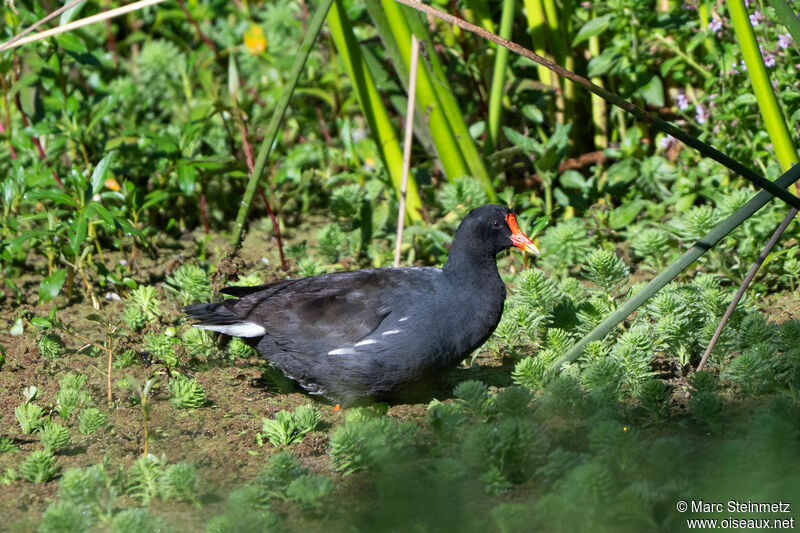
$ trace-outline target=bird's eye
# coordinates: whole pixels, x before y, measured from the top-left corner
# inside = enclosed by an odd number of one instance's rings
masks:
[[[494,220],[492,223],[492,225],[494,229],[498,229],[502,227],[502,222],[498,220]]]

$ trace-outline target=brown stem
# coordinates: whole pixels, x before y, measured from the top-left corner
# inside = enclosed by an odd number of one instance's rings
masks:
[[[210,232],[209,223],[207,214],[206,201],[205,193],[202,191],[200,199],[200,206],[202,219],[205,233],[207,236]]]
[[[770,238],[759,256],[742,282],[737,292],[725,312],[709,343],[701,360],[696,369],[696,372],[701,371],[709,357],[721,334],[726,324],[742,297],[745,291],[755,276],[760,267],[790,223],[798,213],[797,209],[792,208]]]
[[[285,271],[289,270],[285,259],[279,225],[278,221],[267,199],[263,189],[259,184],[258,190],[266,207],[269,216],[272,222],[278,246],[278,249],[281,262],[281,269]]]
[[[143,451],[143,456],[147,457],[148,453],[148,445],[149,415],[147,411],[147,399],[143,396],[141,399],[141,403],[143,418],[143,436],[144,440]]]
[[[184,13],[191,24],[193,25],[199,36],[210,49],[211,49],[215,56],[217,55],[217,49],[213,42],[211,41],[209,37],[205,35],[195,18],[191,14],[184,4],[184,0],[178,0],[179,5],[181,9]]]
[[[15,96],[15,103],[18,110],[26,127],[30,127],[30,123],[26,114],[24,111],[22,106],[19,91]],[[45,152],[38,137],[32,134],[31,138],[37,150],[39,157],[47,165]],[[15,56],[14,61],[14,81],[19,82],[18,71],[18,56]],[[51,170],[53,176],[59,186],[63,189],[63,184],[54,170]]]
[[[112,56],[115,65],[118,65],[118,56],[116,42],[116,37],[112,27],[111,20],[106,18],[105,24],[107,37],[107,47]],[[106,8],[109,9],[111,8],[111,0],[106,1]]]
[[[112,336],[109,331],[107,338],[107,352],[108,356],[107,377],[107,402],[109,407],[111,407],[113,403],[112,388],[112,362],[113,358],[112,341]]]
[[[332,138],[329,130],[323,116],[321,109],[319,105],[316,105],[316,111],[317,115],[320,125],[323,136],[327,144],[330,146],[332,145]]]
[[[267,199],[264,191],[262,187],[258,184],[258,190],[264,202],[267,211],[272,223],[276,238],[281,264],[282,270],[287,271],[288,267],[285,258],[279,224],[277,219]],[[254,168],[254,162],[252,146],[248,140],[247,135],[247,128],[244,120],[239,120],[243,149],[245,156],[246,163],[251,174]]]
[[[11,142],[10,137],[9,139],[9,143],[10,155],[12,160],[16,160],[17,159],[17,155],[15,150]],[[6,133],[5,132],[5,128],[1,120],[0,123],[0,134]]]

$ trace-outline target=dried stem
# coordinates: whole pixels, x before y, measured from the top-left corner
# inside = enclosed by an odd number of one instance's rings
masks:
[[[285,258],[280,230],[279,223],[268,201],[265,193],[261,185],[257,185],[257,189],[265,205],[265,207],[272,223],[276,238],[281,264],[282,270],[287,271],[288,267]],[[252,146],[248,140],[246,124],[241,117],[239,121],[242,140],[243,149],[245,156],[246,163],[251,174],[254,168],[254,162]]]
[[[416,35],[412,33],[411,40],[409,85],[408,92],[405,131],[402,167],[402,177],[399,202],[398,220],[396,242],[394,258],[394,266],[398,268],[400,261],[400,257],[405,216],[405,208],[412,142],[413,142],[413,128],[418,64],[419,50],[419,43]]]
[[[798,213],[797,209],[792,208],[773,234],[767,243],[759,256],[742,282],[733,299],[726,310],[717,327],[701,360],[696,368],[696,372],[701,371],[706,363],[726,324],[750,283],[751,283],[760,267],[790,223]]]
[[[72,1],[55,10],[30,26],[20,33],[11,38],[10,40],[0,46],[0,52],[1,52],[11,47],[11,45],[18,41],[23,37],[48,21],[58,16],[65,11],[75,6],[85,0],[72,0]]]
[[[107,403],[110,408],[113,404],[112,385],[112,363],[113,359],[112,340],[112,333],[113,332],[109,331],[107,337],[107,342],[106,344],[108,360],[107,371]]]

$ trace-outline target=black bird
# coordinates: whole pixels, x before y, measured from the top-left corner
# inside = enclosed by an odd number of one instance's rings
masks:
[[[264,356],[310,393],[321,395],[346,406],[359,398],[382,400],[395,398],[420,382],[437,376],[454,367],[489,337],[500,321],[507,290],[497,271],[496,254],[513,246],[538,255],[535,245],[519,228],[514,213],[504,206],[485,205],[471,211],[462,221],[457,231],[444,267],[374,268],[277,281],[254,287],[228,287],[221,292],[238,298],[215,303],[186,306],[185,313],[198,320],[196,327],[244,338]]]

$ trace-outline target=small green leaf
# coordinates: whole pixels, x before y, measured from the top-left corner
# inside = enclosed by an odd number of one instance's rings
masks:
[[[657,76],[652,76],[648,82],[637,90],[636,94],[642,97],[646,103],[652,106],[661,107],[664,105],[664,92],[662,80]]]
[[[529,104],[522,107],[521,111],[528,119],[535,123],[540,124],[544,123],[544,116],[541,110],[537,105]]]
[[[642,200],[637,200],[622,205],[612,211],[609,218],[609,224],[612,229],[619,229],[624,227],[632,222],[643,208],[645,202]]]
[[[87,2],[83,1],[68,9],[63,12],[62,13],[59,19],[59,26],[65,25],[72,21],[80,12]],[[67,4],[70,0],[64,0],[63,4]]]
[[[536,219],[534,223],[529,232],[528,236],[532,239],[548,225],[549,221],[549,217],[545,216],[541,216]]]
[[[98,314],[94,314],[87,315],[86,319],[92,321],[97,322],[104,325],[108,325],[108,321]]]
[[[88,51],[84,42],[78,37],[72,33],[67,32],[56,36],[56,42],[69,52],[78,53],[85,53]]]
[[[32,201],[43,200],[49,200],[54,202],[60,204],[76,207],[77,205],[76,201],[66,193],[55,191],[42,190],[40,191],[33,191],[27,194],[27,198]]]
[[[620,54],[612,49],[609,50],[591,59],[587,67],[587,73],[589,77],[597,77],[606,75],[614,68],[621,57]]]
[[[41,281],[39,291],[39,299],[40,303],[48,302],[58,296],[62,288],[66,278],[66,269],[58,269],[52,274],[46,277]]]
[[[68,229],[69,243],[70,249],[75,257],[79,254],[82,244],[86,237],[88,229],[88,220],[84,211],[79,216],[78,220]]]
[[[97,194],[102,188],[106,178],[109,168],[115,157],[116,152],[111,151],[104,157],[101,160],[97,165],[94,170],[91,177],[92,195]]]
[[[588,183],[581,173],[575,170],[567,170],[561,174],[559,181],[562,186],[569,189],[580,190],[584,190],[588,185]]]
[[[42,317],[32,317],[31,322],[34,326],[45,329],[52,327],[52,322],[46,318]]]
[[[612,15],[605,15],[590,20],[582,26],[572,43],[572,47],[596,35],[599,35],[607,29],[611,21]]]
[[[504,134],[509,141],[515,145],[530,153],[537,153],[540,146],[537,141],[522,134],[508,127],[503,127]]]

